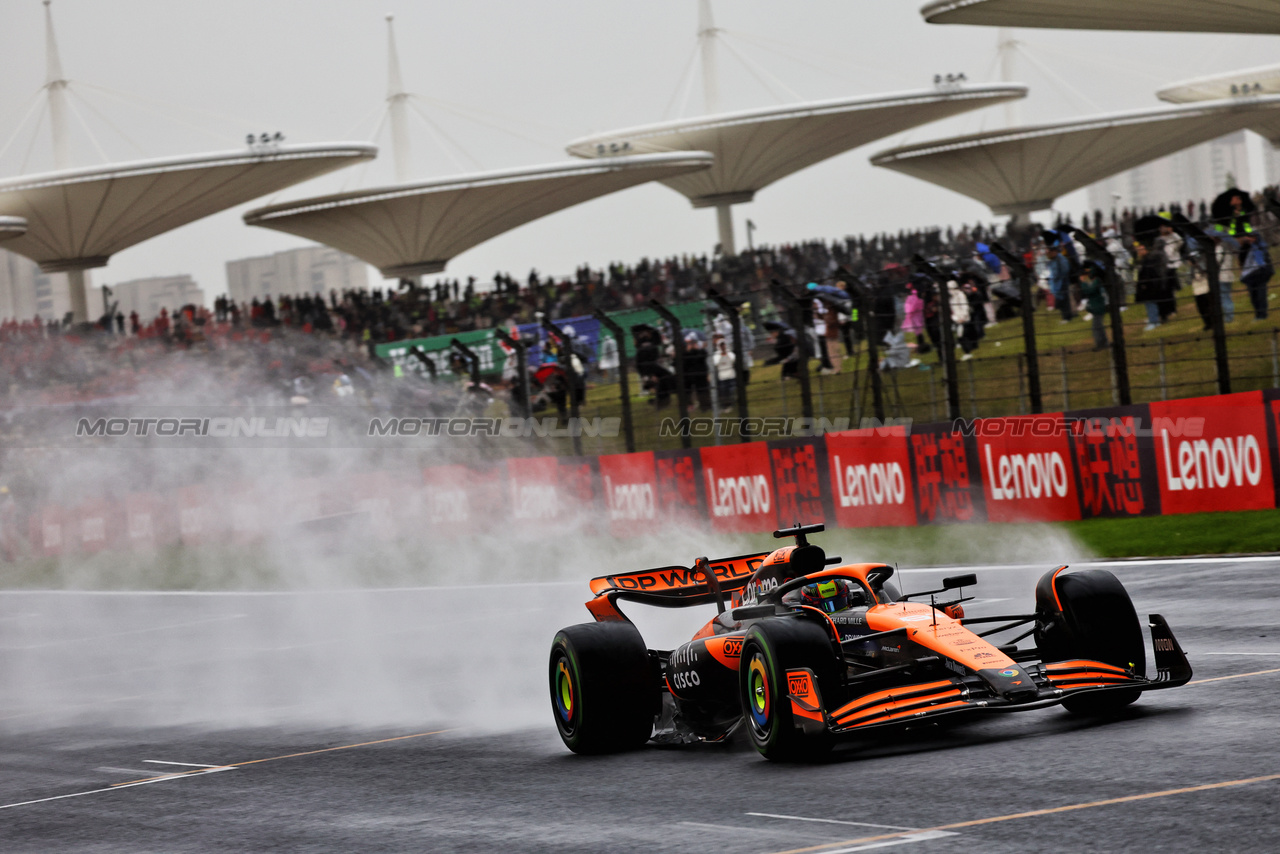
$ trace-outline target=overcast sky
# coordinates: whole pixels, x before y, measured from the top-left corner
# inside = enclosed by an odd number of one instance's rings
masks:
[[[53,11],[65,75],[72,81],[73,151],[76,165],[241,148],[246,132],[282,131],[290,142],[373,140],[384,149],[377,162],[345,170],[157,237],[115,256],[107,268],[93,271],[94,284],[190,272],[210,298],[226,290],[225,261],[306,245],[300,238],[242,224],[241,215],[251,207],[333,191],[393,183],[386,123],[375,139],[387,87],[387,14],[393,12],[405,83],[430,121],[411,114],[414,170],[419,179],[565,160],[564,144],[581,135],[705,111],[696,62],[697,0],[470,0],[461,3],[420,0],[54,0]],[[965,72],[971,82],[997,81],[996,29],[923,24],[917,0],[716,0],[716,25],[727,31],[718,55],[721,110],[931,87],[934,73]],[[1277,61],[1280,42],[1276,37],[1018,30],[1027,58],[1017,58],[1015,79],[1032,87],[1017,116],[1025,122],[1156,105],[1154,90],[1175,80]],[[740,246],[748,216],[757,224],[756,241],[771,243],[992,219],[984,206],[956,194],[868,163],[869,155],[901,143],[1003,126],[1005,112],[999,105],[869,145],[782,180],[734,211]],[[587,203],[500,236],[452,260],[446,275],[489,280],[494,271],[569,273],[578,265],[711,250],[716,240],[714,211],[691,209],[685,197],[654,183]],[[0,147],[0,176],[52,169],[48,120],[35,127],[46,67],[41,0],[0,0]],[[1059,208],[1078,214],[1085,204],[1082,192],[1059,201]]]

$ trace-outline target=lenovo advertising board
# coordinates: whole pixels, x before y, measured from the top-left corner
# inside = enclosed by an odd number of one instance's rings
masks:
[[[768,444],[761,442],[700,448],[706,498],[707,516],[716,531],[741,533],[775,531],[777,503],[773,486]]]
[[[837,527],[911,526],[916,524],[916,511],[911,479],[911,466],[906,427],[901,426],[855,430],[826,434],[825,439],[834,520]]]
[[[610,534],[616,538],[653,533],[660,529],[658,510],[658,490],[654,456],[652,451],[599,457],[599,470],[606,514]]]
[[[556,457],[540,457],[536,458],[510,458],[506,460],[506,485],[508,497],[510,518],[518,525],[532,527],[543,523],[562,519],[565,514],[559,486],[559,463]]]
[[[1166,514],[1272,508],[1276,506],[1276,493],[1268,444],[1267,418],[1261,391],[1228,395],[1150,403],[1162,511]]]
[[[982,480],[987,517],[991,522],[1056,521],[1079,520],[1080,508],[1065,421],[1061,413],[981,419],[972,422]]]

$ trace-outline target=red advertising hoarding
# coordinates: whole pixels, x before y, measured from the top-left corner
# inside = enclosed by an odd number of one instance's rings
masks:
[[[559,488],[559,463],[556,457],[540,457],[536,458],[511,458],[505,461],[510,518],[519,524],[526,525],[561,519],[566,514]]]
[[[700,466],[700,454],[693,450],[666,450],[653,452],[657,498],[657,513],[660,518],[674,524],[689,524],[703,521],[706,517],[701,489]]]
[[[779,526],[827,524],[828,504],[824,497],[830,493],[824,487],[825,473],[825,446],[821,438],[801,438],[789,440],[773,441],[768,443],[777,506],[776,519]]]
[[[1134,517],[1160,514],[1160,496],[1153,445],[1150,436],[1151,413],[1145,404],[1071,412],[1067,416],[1075,473],[1080,492],[1079,501],[1082,518]]]
[[[618,538],[652,533],[660,529],[657,497],[658,491],[654,455],[652,451],[603,456],[599,458],[599,468],[610,534]]]
[[[910,457],[905,426],[853,430],[829,434],[825,437],[835,524],[839,527],[911,526],[917,524],[911,479]]]
[[[918,523],[984,521],[983,492],[976,458],[976,443],[948,423],[915,426],[909,438],[917,519]]]
[[[773,487],[768,446],[763,441],[726,446],[700,448],[706,497],[707,515],[714,529],[725,532],[761,532],[775,530],[777,504]]]
[[[1164,514],[1273,508],[1276,502],[1266,420],[1261,391],[1173,401],[1153,402],[1149,404],[1162,507]]]
[[[994,522],[1059,521],[1079,520],[1080,508],[1065,421],[1061,413],[983,419],[973,422],[988,521]]]

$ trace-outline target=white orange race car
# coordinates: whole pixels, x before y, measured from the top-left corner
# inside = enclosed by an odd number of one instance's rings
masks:
[[[902,596],[890,581],[895,569],[885,564],[844,564],[807,540],[821,525],[775,531],[774,537],[795,537],[795,544],[768,552],[593,578],[588,608],[597,621],[561,629],[552,645],[549,671],[552,706],[562,740],[575,753],[604,753],[636,748],[651,740],[662,743],[717,742],[743,727],[760,753],[769,759],[792,760],[819,756],[838,736],[945,716],[1062,706],[1077,714],[1109,714],[1133,703],[1142,691],[1180,686],[1191,680],[1191,666],[1162,616],[1149,616],[1157,676],[1148,679],[1143,630],[1127,592],[1111,572],[1096,569],[1066,574],[1064,565],[1047,573],[1037,583],[1035,614],[964,618],[962,588],[977,584],[973,574],[944,579],[943,588]],[[714,603],[720,612],[685,644],[674,650],[651,650],[618,606],[622,600],[670,608]],[[1034,648],[1015,645],[1031,637]]]

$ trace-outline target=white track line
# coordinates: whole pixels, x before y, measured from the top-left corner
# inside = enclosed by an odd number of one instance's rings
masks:
[[[957,835],[955,832],[941,831],[922,831],[915,833],[905,834],[894,839],[848,847],[824,850],[819,854],[850,854],[848,853],[935,840]]]
[[[102,793],[118,791],[133,787],[174,780],[178,780],[231,770],[234,770],[234,766],[212,768],[195,772],[162,776],[154,779],[122,784],[105,788],[54,796],[26,801],[0,805],[1,810]]]
[[[1218,656],[1280,656],[1280,652],[1196,652],[1195,655]]]
[[[156,760],[143,760],[144,763],[187,767],[211,769],[216,768],[220,769],[227,766],[176,762]]]
[[[760,817],[784,820],[812,822],[877,828],[906,831],[915,831],[916,828],[852,821],[777,814],[770,814],[754,812],[747,812],[746,815]]]

